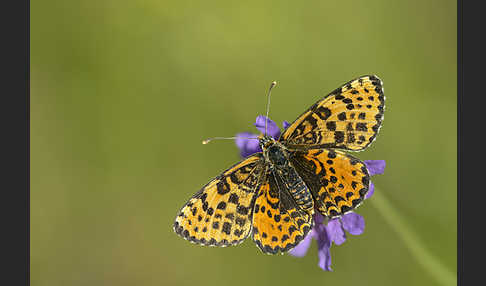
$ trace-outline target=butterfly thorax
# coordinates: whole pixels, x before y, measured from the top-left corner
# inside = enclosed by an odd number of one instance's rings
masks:
[[[260,140],[260,145],[263,151],[264,156],[266,161],[270,163],[271,166],[280,167],[280,168],[284,167],[288,165],[288,161],[286,149],[282,144],[276,141],[272,138],[268,136],[263,136]]]

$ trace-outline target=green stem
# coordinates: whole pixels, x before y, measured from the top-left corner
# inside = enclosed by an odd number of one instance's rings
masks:
[[[420,239],[406,223],[404,219],[400,215],[395,208],[393,208],[390,202],[383,194],[383,193],[375,189],[371,202],[382,215],[382,216],[403,241],[417,262],[423,266],[437,281],[441,285],[453,286],[457,284],[457,279],[455,274],[448,269],[434,256],[427,250]]]

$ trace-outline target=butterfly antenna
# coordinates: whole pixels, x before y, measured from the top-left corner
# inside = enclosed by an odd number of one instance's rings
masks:
[[[267,125],[269,113],[270,101],[270,97],[271,91],[277,84],[277,82],[275,81],[273,81],[270,86],[267,96],[267,106],[266,111],[265,128],[265,135],[267,135]]]
[[[236,137],[215,137],[207,139],[202,141],[202,144],[207,144],[212,141],[215,140],[232,140],[240,138],[245,139],[259,139],[255,137],[242,137],[238,136]]]

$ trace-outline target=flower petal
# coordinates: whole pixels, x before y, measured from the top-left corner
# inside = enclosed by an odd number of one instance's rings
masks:
[[[360,215],[352,212],[351,213],[345,214],[341,219],[343,227],[346,231],[353,235],[359,235],[363,233],[364,232],[365,224],[364,218]]]
[[[314,237],[317,241],[318,247],[319,267],[326,271],[332,271],[331,267],[331,254],[330,256],[331,239],[327,229],[323,222],[325,218],[320,213],[315,213],[314,217],[315,221],[313,232]]]
[[[244,148],[245,147],[247,143],[247,139],[246,138],[255,136],[253,134],[249,132],[242,132],[237,134],[236,133],[236,137],[235,142],[237,146],[240,150]]]
[[[328,247],[326,248],[319,249],[318,253],[319,261],[318,266],[322,269],[326,271],[333,271],[331,268],[331,261],[330,248]]]
[[[305,238],[296,246],[288,252],[290,255],[298,257],[302,257],[305,256],[309,248],[312,241],[313,233],[312,235],[313,230],[311,230]]]
[[[318,226],[322,224],[324,222],[325,218],[323,215],[318,212],[315,212],[314,215],[314,226]]]
[[[370,181],[369,189],[364,198],[365,199],[367,199],[371,197],[374,193],[374,184],[371,182]]]
[[[322,269],[326,271],[332,271],[331,267],[331,259],[330,250],[331,242],[328,235],[325,227],[323,227],[321,232],[317,235],[318,249],[318,253],[319,261],[318,266]]]
[[[283,121],[283,128],[284,130],[288,128],[291,124],[288,122],[287,121]]]
[[[254,124],[258,130],[264,134],[265,134],[265,120],[267,123],[267,134],[271,136],[277,140],[280,135],[280,129],[275,122],[270,119],[265,117],[266,116],[258,115],[256,119],[256,123]]]
[[[327,227],[327,231],[330,238],[336,245],[340,245],[346,241],[346,237],[341,221],[338,219],[333,219],[328,222]]]
[[[241,132],[236,135],[237,138],[236,138],[235,142],[240,151],[240,155],[244,158],[255,153],[260,152],[262,151],[260,146],[259,143],[258,139],[246,139],[249,138],[254,138],[258,136],[258,135],[247,132]]]
[[[379,174],[383,174],[386,165],[385,160],[365,160],[364,162],[369,172],[370,177],[371,176]]]

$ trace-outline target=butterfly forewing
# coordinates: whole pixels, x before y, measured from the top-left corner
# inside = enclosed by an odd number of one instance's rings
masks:
[[[253,209],[259,185],[261,181],[263,170],[263,157],[261,152],[251,156],[230,168],[211,181],[197,193],[184,205],[176,219],[174,225],[175,232],[190,241],[204,245],[211,245],[224,246],[237,244],[243,241],[250,233],[252,222]]]
[[[281,135],[280,141],[289,148],[299,149],[306,148],[337,148],[355,151],[360,151],[367,147],[375,138],[383,120],[384,104],[385,99],[381,80],[373,75],[360,77],[345,84],[331,93],[323,99],[315,104],[295,120]]]
[[[310,189],[315,201],[315,207],[323,216],[334,217],[340,216],[354,209],[361,204],[369,188],[369,174],[365,164],[358,159],[341,151],[329,149],[311,149],[313,150],[292,151],[290,159],[294,167]]]

